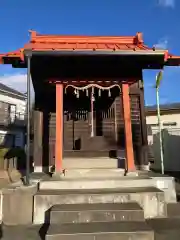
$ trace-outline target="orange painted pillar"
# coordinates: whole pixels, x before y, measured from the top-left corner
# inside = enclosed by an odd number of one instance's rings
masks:
[[[62,168],[63,152],[63,84],[56,84],[56,135],[55,152],[55,172],[57,173],[62,172]]]
[[[129,172],[135,171],[134,155],[133,150],[132,134],[131,119],[131,115],[130,100],[129,91],[129,87],[128,83],[123,83],[122,86],[122,100],[123,104],[124,120],[125,134],[126,152],[126,161],[127,169],[125,169]]]

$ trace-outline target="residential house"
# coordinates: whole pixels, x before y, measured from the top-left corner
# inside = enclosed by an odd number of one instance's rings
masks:
[[[161,121],[162,137],[163,147],[164,163],[165,171],[174,172],[180,171],[180,103],[175,103],[169,104],[160,105],[161,115]],[[156,170],[160,170],[161,168],[160,148],[159,139],[159,131],[157,113],[157,106],[150,106],[146,108],[146,119],[148,131],[149,156],[151,163],[151,167]]]
[[[25,139],[24,134],[25,136],[25,124],[26,102],[26,95],[7,86],[1,83],[0,84],[0,146],[3,147],[24,147]]]

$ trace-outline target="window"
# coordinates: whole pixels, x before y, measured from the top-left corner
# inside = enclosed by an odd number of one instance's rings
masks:
[[[9,105],[9,109],[10,119],[11,123],[15,121],[16,115],[16,105],[11,104]]]
[[[178,124],[175,122],[166,122],[168,123],[163,123],[163,126],[176,126]]]
[[[176,126],[177,124],[177,122],[165,122],[161,125],[166,126]],[[159,126],[157,122],[156,124],[150,124],[151,127],[158,127]]]

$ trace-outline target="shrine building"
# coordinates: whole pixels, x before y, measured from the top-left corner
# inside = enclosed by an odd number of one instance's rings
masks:
[[[33,151],[34,171],[38,172],[45,171],[50,171],[51,167],[55,166],[55,172],[60,173],[69,168],[124,168],[127,173],[139,169],[144,169],[148,166],[147,145],[147,135],[145,109],[144,104],[143,69],[163,69],[164,66],[176,66],[180,64],[180,58],[170,54],[167,50],[152,48],[147,47],[144,43],[142,33],[138,33],[134,36],[72,36],[50,35],[41,35],[34,31],[31,31],[31,37],[29,42],[20,49],[4,54],[0,54],[0,64],[9,64],[16,68],[28,68],[28,78],[31,75],[32,82],[35,94],[34,129],[34,146]]]

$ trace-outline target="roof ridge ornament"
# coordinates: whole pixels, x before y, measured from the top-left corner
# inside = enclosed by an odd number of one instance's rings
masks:
[[[37,32],[36,31],[31,29],[31,30],[28,31],[30,35],[31,41],[30,39],[31,42],[34,41],[34,40],[37,36]]]
[[[137,32],[136,35],[137,44],[143,44],[144,43],[143,38],[143,33],[141,32]]]

